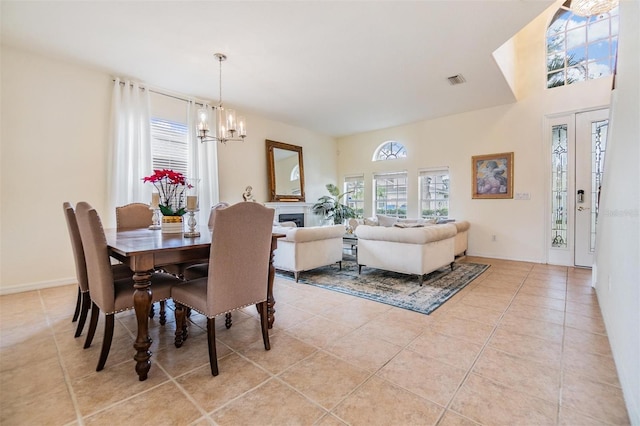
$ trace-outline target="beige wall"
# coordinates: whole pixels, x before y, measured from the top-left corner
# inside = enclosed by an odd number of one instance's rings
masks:
[[[640,7],[638,2],[625,1],[620,4],[620,36],[617,88],[612,105],[612,114],[605,162],[600,213],[598,221],[596,255],[596,288],[608,335],[626,402],[631,424],[640,425],[640,287],[639,283],[640,271],[640,164],[640,51],[640,32],[638,26],[640,19]]]
[[[61,206],[64,201],[89,201],[106,218],[107,141],[112,85],[112,75],[58,59],[53,59],[2,46],[1,82],[2,104],[0,157],[0,216],[2,223],[0,230],[0,294],[73,282],[75,273],[69,240]],[[242,201],[242,193],[247,185],[253,186],[254,198],[265,202],[268,195],[265,138],[303,146],[304,158],[315,159],[304,163],[307,201],[314,201],[325,192],[324,185],[336,179],[336,143],[334,139],[296,127],[245,114],[249,121],[249,135],[244,143],[231,142],[219,146],[218,153],[220,168],[220,199],[233,203]]]
[[[450,217],[471,221],[472,226],[469,235],[469,254],[481,256],[537,262],[546,262],[545,221],[550,215],[545,213],[545,199],[548,195],[546,164],[549,160],[547,133],[542,131],[545,116],[558,113],[607,106],[610,101],[611,78],[606,78],[549,90],[545,89],[544,68],[544,33],[550,17],[542,15],[525,28],[513,41],[518,53],[516,82],[521,100],[515,103],[342,138],[338,140],[338,171],[340,180],[349,175],[365,174],[365,194],[370,195],[365,207],[365,216],[372,215],[372,177],[374,172],[407,170],[409,176],[408,191],[408,216],[415,217],[419,214],[418,199],[418,169],[429,167],[448,166],[450,171]],[[501,199],[471,199],[471,156],[505,152],[514,152],[514,193],[529,193],[531,200]],[[379,145],[388,140],[397,140],[407,148],[408,158],[383,162],[371,162],[372,155]],[[464,90],[464,86],[452,86],[450,90]],[[494,234],[497,241],[491,241]]]

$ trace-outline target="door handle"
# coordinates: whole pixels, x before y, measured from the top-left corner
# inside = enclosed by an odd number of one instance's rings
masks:
[[[590,208],[581,206],[580,205],[577,209],[578,211],[589,210],[590,210]]]

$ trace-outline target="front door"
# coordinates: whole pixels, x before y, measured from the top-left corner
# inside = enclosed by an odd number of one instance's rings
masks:
[[[596,240],[596,227],[598,203],[604,164],[604,157],[607,140],[609,109],[593,111],[576,114],[576,131],[575,150],[576,154],[575,181],[575,200],[574,204],[575,214],[575,231],[574,262],[575,266],[590,267],[594,264],[594,255]]]
[[[604,109],[573,114],[566,114],[548,118],[550,141],[550,194],[548,205],[549,211],[547,261],[552,264],[592,267],[596,240],[596,229],[598,194],[602,177],[608,126],[608,109]]]

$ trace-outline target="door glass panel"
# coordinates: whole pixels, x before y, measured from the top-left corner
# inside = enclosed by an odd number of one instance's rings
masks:
[[[596,233],[596,227],[598,215],[599,200],[599,196],[604,166],[604,157],[606,146],[608,126],[608,120],[597,121],[592,122],[591,143],[592,141],[591,158],[592,181],[591,212],[591,223],[590,230],[591,234],[590,243],[590,250],[592,253],[595,249]]]
[[[567,169],[568,164],[567,137],[567,124],[552,126],[552,204],[551,219],[552,223],[551,232],[552,247],[563,248],[567,248],[567,186],[568,182]]]

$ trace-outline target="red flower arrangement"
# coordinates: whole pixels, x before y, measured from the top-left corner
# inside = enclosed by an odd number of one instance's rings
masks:
[[[155,170],[152,175],[143,178],[143,182],[151,182],[158,191],[160,200],[159,209],[164,216],[181,216],[187,212],[184,205],[185,197],[185,190],[191,187],[182,173],[174,171],[170,169],[165,169],[161,170]]]

